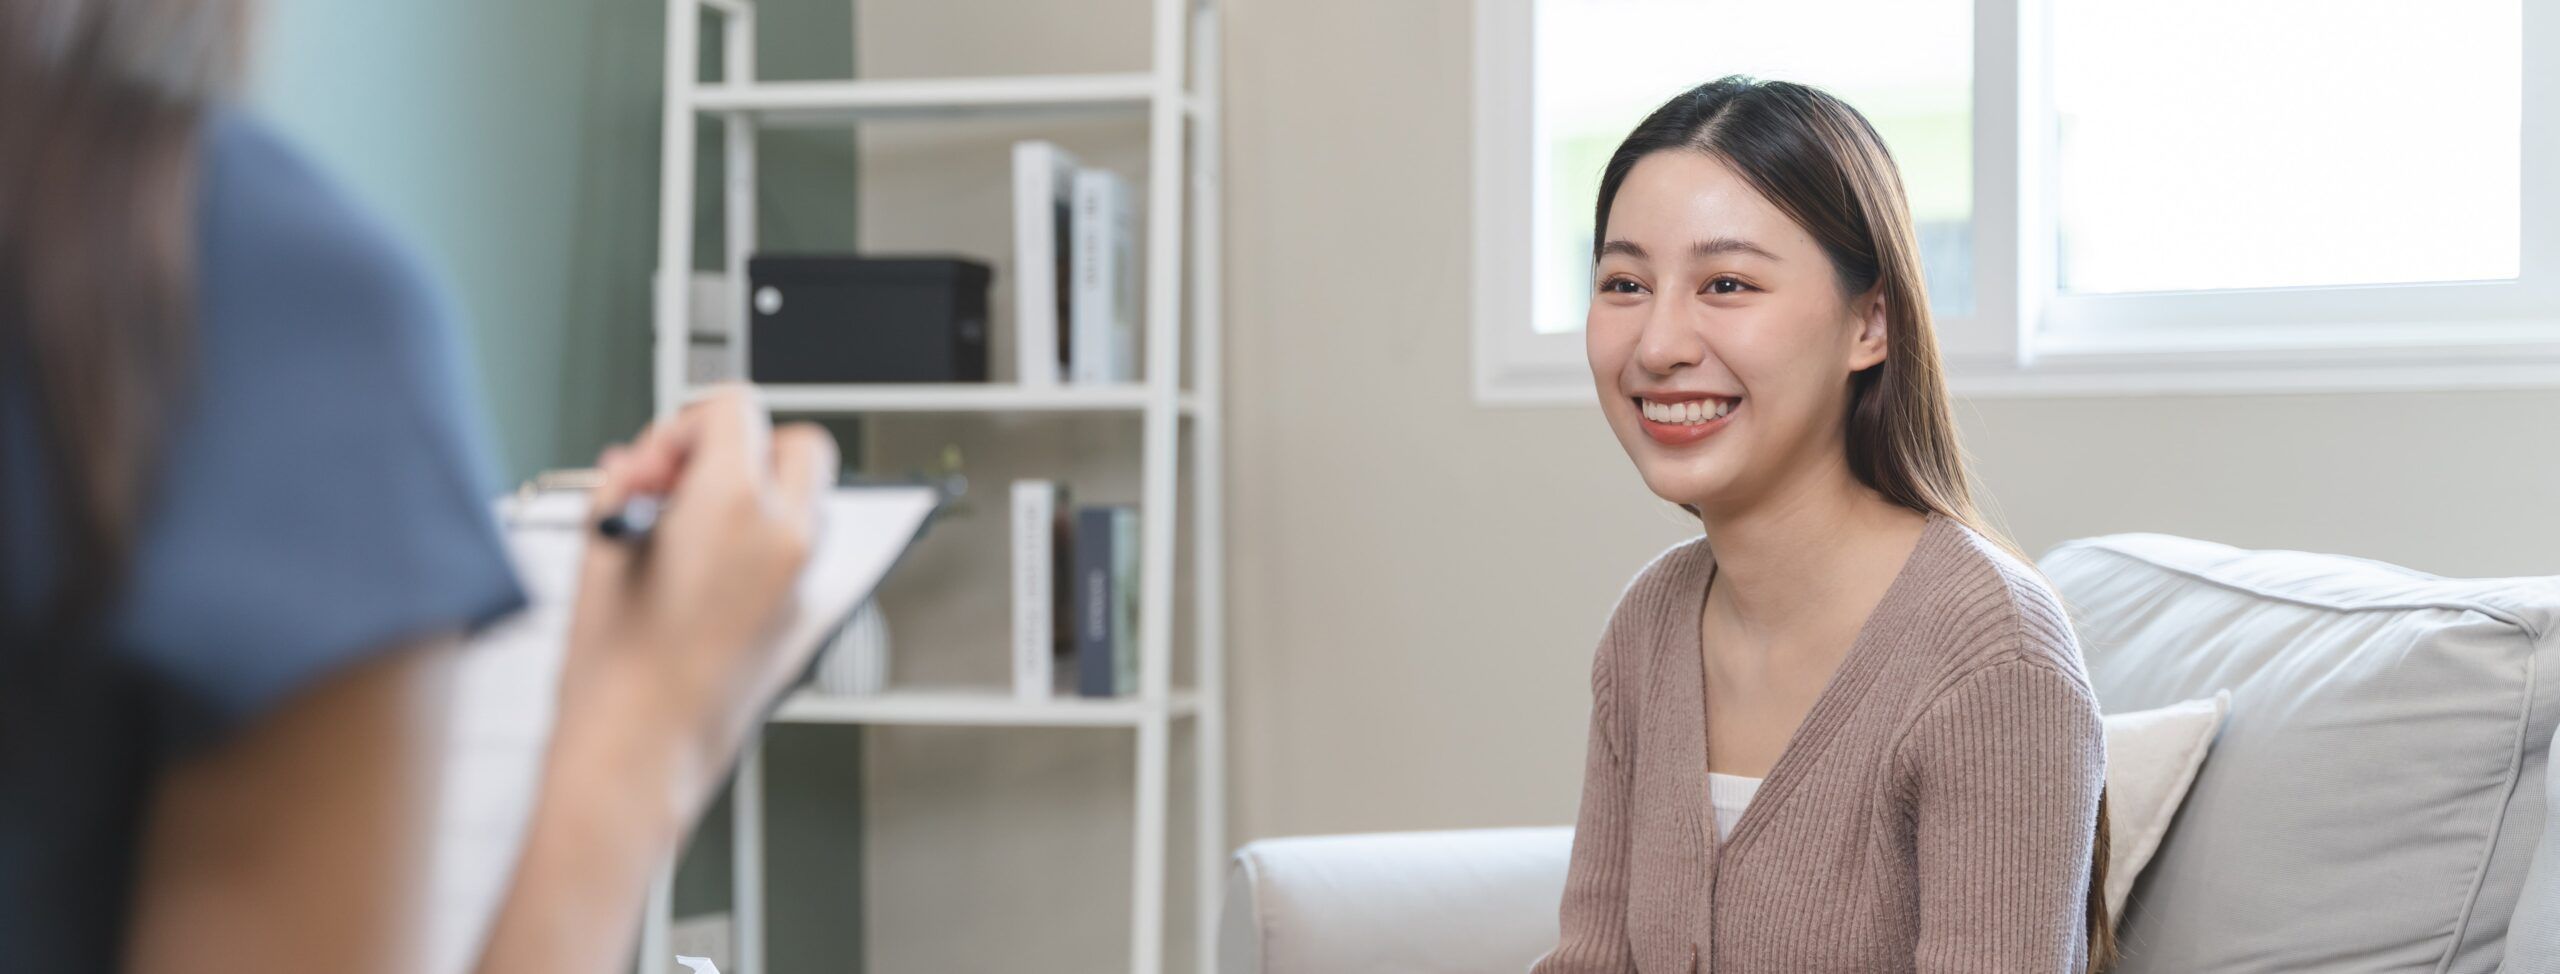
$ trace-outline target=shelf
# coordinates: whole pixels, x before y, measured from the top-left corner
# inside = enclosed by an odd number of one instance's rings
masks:
[[[766,717],[772,723],[1004,728],[1006,737],[1056,731],[1114,737],[1127,728],[1136,768],[1129,811],[1128,974],[1164,974],[1175,864],[1189,860],[1199,971],[1212,970],[1226,856],[1225,547],[1221,326],[1220,41],[1220,0],[1151,0],[1150,57],[1136,71],[999,76],[758,81],[756,0],[663,0],[667,12],[658,167],[658,268],[653,284],[651,386],[658,409],[673,409],[706,386],[688,380],[689,369],[744,378],[739,346],[691,334],[692,289],[698,208],[718,199],[719,266],[732,272],[760,246],[759,135],[791,130],[860,131],[874,121],[1038,126],[1051,118],[1098,119],[1143,133],[1149,206],[1143,266],[1183,271],[1145,277],[1150,314],[1148,369],[1139,381],[1109,385],[933,384],[758,384],[758,396],[776,416],[818,417],[989,416],[984,432],[1031,446],[1092,418],[1108,426],[1138,420],[1140,492],[1152,550],[1167,541],[1181,550],[1141,575],[1142,588],[1189,585],[1196,634],[1186,641],[1161,624],[1142,631],[1144,685],[1162,686],[1187,649],[1195,685],[1156,697],[1015,699],[1009,685],[915,687],[856,697],[797,688]],[[731,793],[730,890],[738,972],[772,974],[767,955],[769,859],[790,850],[769,844],[768,770],[761,747],[742,753]],[[670,868],[654,884],[641,928],[640,956],[670,954],[675,875]],[[1181,764],[1193,767],[1197,787],[1185,816],[1172,811],[1169,783]],[[703,180],[703,135],[710,135],[724,177]],[[1185,722],[1195,744],[1177,759],[1169,729]],[[1189,824],[1190,855],[1174,848],[1175,825]],[[940,27],[1004,27],[959,15]],[[1010,184],[996,181],[963,191],[1004,195]],[[740,305],[704,317],[734,326]],[[714,75],[702,55],[715,46],[724,54]],[[720,13],[716,34],[705,33],[704,9]],[[994,59],[979,70],[1006,70]]]
[[[1036,701],[1019,700],[1003,689],[961,689],[957,690],[897,690],[875,695],[844,696],[803,689],[787,698],[769,719],[777,723],[806,723],[1058,727],[1085,726],[1135,726],[1159,708],[1137,698],[1099,698],[1059,697]],[[1198,709],[1196,693],[1176,690],[1161,708],[1168,717],[1179,719],[1196,715]]]
[[[1140,412],[1147,408],[1151,391],[1144,385],[1026,387],[1012,384],[964,383],[926,384],[763,384],[756,388],[766,407],[774,412],[800,414],[852,414],[890,412],[949,413],[989,412]],[[1186,416],[1194,410],[1193,397],[1184,393],[1177,398],[1177,409]]]
[[[1145,110],[1158,90],[1154,74],[1140,73],[989,77],[976,78],[758,82],[745,84],[703,84],[692,90],[691,101],[697,111],[709,113],[749,113],[762,123],[784,125],[826,125],[880,118],[941,118],[995,113],[1030,114]],[[1185,95],[1183,107],[1187,111],[1195,107]]]

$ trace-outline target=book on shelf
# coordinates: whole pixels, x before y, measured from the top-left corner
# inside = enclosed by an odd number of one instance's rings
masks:
[[[1082,384],[1117,384],[1138,381],[1139,307],[1135,196],[1126,180],[1106,169],[1083,168],[1075,175],[1071,245],[1072,279],[1068,359],[1072,381]]]
[[[1012,583],[1012,668],[1014,697],[1024,700],[1044,700],[1058,694],[1064,685],[1071,685],[1072,672],[1057,662],[1072,645],[1072,632],[1063,623],[1071,594],[1070,535],[1067,522],[1069,491],[1052,480],[1015,480],[1011,497]]]
[[[1140,522],[1135,507],[1124,507],[1118,513],[1113,558],[1114,596],[1112,602],[1115,629],[1114,656],[1118,672],[1118,685],[1124,695],[1138,692],[1138,636],[1137,632],[1139,541]]]
[[[1024,140],[1013,146],[1016,333],[1017,381],[1024,387],[1054,387],[1062,382],[1071,343],[1067,335],[1072,276],[1071,251],[1075,182],[1078,169],[1076,157],[1044,140]]]
[[[1087,506],[1078,510],[1074,538],[1074,652],[1077,694],[1088,697],[1118,697],[1136,692],[1136,579],[1138,518],[1136,508],[1125,505]]]

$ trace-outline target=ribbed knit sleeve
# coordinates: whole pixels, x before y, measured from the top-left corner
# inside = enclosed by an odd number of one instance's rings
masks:
[[[1617,627],[1613,625],[1595,654],[1591,677],[1592,701],[1584,783],[1560,913],[1560,944],[1532,965],[1530,974],[1634,974],[1636,967],[1626,928],[1631,836],[1627,825],[1632,773],[1620,735],[1612,657],[1616,655]]]
[[[2097,703],[2086,683],[2053,661],[2029,655],[2014,655],[1982,665],[1942,690],[1904,736],[1897,757],[1913,802],[1918,908],[1917,971],[2080,974],[2086,958],[2085,910],[2095,820],[2104,771],[2103,727]]]

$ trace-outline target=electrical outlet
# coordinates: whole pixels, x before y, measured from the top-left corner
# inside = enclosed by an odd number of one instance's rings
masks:
[[[707,958],[725,974],[736,971],[733,916],[727,912],[694,915],[676,919],[670,928],[670,945],[673,954]],[[671,958],[667,958],[668,970],[677,970]]]

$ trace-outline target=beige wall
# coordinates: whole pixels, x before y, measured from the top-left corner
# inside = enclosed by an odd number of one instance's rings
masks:
[[[883,728],[866,730],[864,753],[865,968],[872,971],[1127,970],[1136,735],[1125,729]],[[866,427],[866,464],[887,473],[934,463],[946,443],[961,446],[971,490],[964,509],[938,523],[882,593],[893,634],[892,681],[899,686],[1009,683],[1008,483],[1018,477],[1053,477],[1071,484],[1077,503],[1136,503],[1140,425],[1135,414],[1116,415],[902,416],[874,420]],[[870,253],[958,253],[994,262],[997,377],[1011,377],[1011,144],[1022,137],[1054,140],[1091,165],[1107,165],[1134,179],[1145,173],[1147,128],[1142,115],[872,124],[860,133],[861,244]],[[864,76],[888,78],[1144,70],[1149,59],[1148,9],[1145,0],[866,0],[855,8],[856,61]],[[1191,731],[1185,725],[1173,739],[1172,836],[1175,871],[1168,892],[1169,970],[1191,969]]]
[[[1626,580],[1650,555],[1694,529],[1645,491],[1592,409],[1478,407],[1470,395],[1469,0],[1228,0],[1227,195],[1232,836],[1568,822],[1579,786],[1589,655],[1601,621]],[[2070,537],[2124,530],[2159,530],[2244,544],[2351,552],[2450,574],[2560,573],[2560,516],[2549,501],[2560,478],[2560,392],[1965,400],[1957,409],[1989,509],[2031,553]],[[1119,733],[891,730],[872,738],[870,913],[873,969],[1112,969],[1125,950],[1129,738]],[[981,514],[937,540],[900,584],[900,679],[1001,681],[1002,481],[1022,471],[1076,470],[1099,491],[1134,497],[1134,481],[1108,472],[1135,455],[1132,420],[900,420],[877,427],[875,461],[922,456],[948,437],[968,444]],[[862,64],[876,76],[1137,68],[1145,59],[1142,3],[868,0],[858,17]],[[865,138],[866,245],[1007,254],[1004,147],[1021,128],[973,125],[879,129]],[[1108,121],[1039,129],[1136,173],[1142,126]]]

